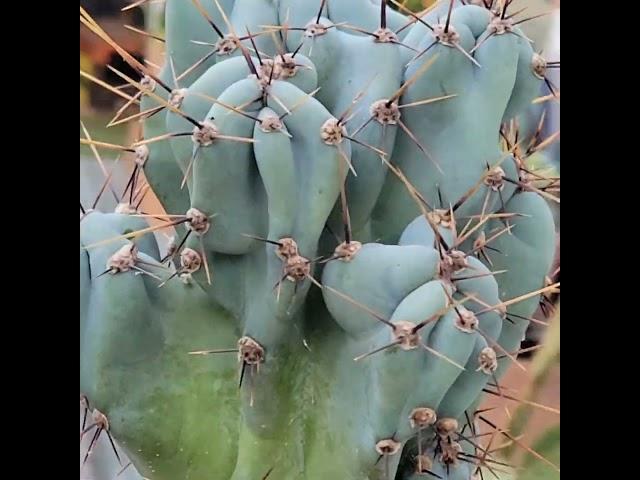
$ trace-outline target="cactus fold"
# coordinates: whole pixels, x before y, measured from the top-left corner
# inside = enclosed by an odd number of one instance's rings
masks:
[[[542,84],[533,47],[509,16],[477,5],[443,2],[418,20],[377,0],[234,0],[206,1],[166,0],[166,63],[158,76],[143,71],[141,110],[163,107],[144,122],[146,149],[138,164],[169,215],[160,220],[177,228],[172,251],[161,251],[145,218],[134,213],[85,212],[80,222],[81,390],[91,407],[109,420],[107,430],[141,474],[153,480],[200,479],[309,479],[378,480],[422,478],[417,469],[451,480],[470,480],[477,467],[459,459],[475,450],[460,434],[486,386],[509,366],[539,301],[554,254],[554,223],[546,200],[533,188],[517,149],[500,138],[501,130],[539,95]],[[176,134],[155,142],[154,136]]]

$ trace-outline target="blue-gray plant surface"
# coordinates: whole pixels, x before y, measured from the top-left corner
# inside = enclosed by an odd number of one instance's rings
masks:
[[[479,426],[488,422],[477,410],[485,392],[501,394],[498,380],[508,367],[523,368],[516,356],[534,311],[560,287],[548,278],[555,250],[554,222],[548,205],[557,181],[531,171],[526,159],[554,141],[537,130],[525,137],[518,135],[517,118],[539,97],[549,63],[534,48],[519,26],[530,18],[510,6],[511,2],[445,1],[418,16],[387,0],[166,0],[166,62],[159,72],[125,52],[81,6],[81,22],[115,49],[141,76],[135,78],[113,69],[134,90],[116,90],[139,106],[145,137],[124,147],[84,137],[81,143],[130,155],[136,164],[115,212],[101,212],[81,204],[80,239],[80,340],[82,437],[110,439],[115,452],[125,452],[141,475],[153,480],[259,480],[266,479],[415,480],[422,478],[465,480],[480,478],[481,469],[506,469],[480,445]],[[163,213],[141,211],[144,177],[164,207]],[[172,227],[176,235],[167,252],[158,246],[154,232]]]

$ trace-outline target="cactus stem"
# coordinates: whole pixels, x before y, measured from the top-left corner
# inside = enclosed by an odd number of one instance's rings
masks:
[[[313,281],[319,288],[327,290],[335,294],[344,300],[350,303],[366,312],[380,322],[388,326],[393,329],[395,329],[395,325],[378,313],[374,311],[368,307],[358,302],[347,295],[329,286],[320,284],[316,281]]]

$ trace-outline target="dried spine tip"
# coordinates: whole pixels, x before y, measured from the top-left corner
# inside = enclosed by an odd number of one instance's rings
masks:
[[[145,164],[149,157],[149,149],[147,145],[138,145],[134,150],[134,160],[136,164],[140,167],[144,167]]]
[[[479,366],[477,370],[489,375],[496,371],[498,365],[496,352],[490,347],[485,347],[480,353],[478,358]]]
[[[378,454],[382,456],[386,456],[395,455],[399,451],[401,447],[401,443],[396,441],[393,439],[384,439],[377,442],[375,447]]]
[[[195,208],[190,208],[186,213],[187,223],[187,227],[191,230],[198,235],[202,235],[206,233],[209,229],[211,224],[208,217],[202,212]]]
[[[436,422],[435,428],[438,435],[444,438],[448,437],[454,433],[458,429],[459,425],[457,420],[453,418],[442,418]]]
[[[180,260],[183,273],[187,273],[191,274],[199,270],[202,264],[202,259],[199,253],[194,250],[190,248],[184,248],[180,255]]]
[[[100,428],[106,431],[110,430],[109,429],[109,423],[107,418],[103,413],[96,409],[94,409],[92,413],[92,416],[95,424]]]
[[[149,76],[148,75],[144,75],[140,81],[140,85],[146,90],[150,91],[151,92],[155,91],[156,85],[157,85],[155,80]]]
[[[500,191],[504,188],[505,184],[504,177],[505,179],[505,172],[501,167],[497,166],[489,171],[484,178],[483,183],[494,191]]]
[[[434,26],[432,34],[437,41],[442,44],[448,46],[452,46],[459,43],[460,36],[451,24],[448,27],[448,31],[446,25],[442,24],[438,24]]]
[[[225,36],[216,42],[216,52],[218,56],[230,55],[232,53],[238,48],[238,40],[234,37]]]
[[[429,456],[425,455],[417,455],[416,458],[416,473],[421,474],[425,473],[429,473],[433,468],[433,464],[432,460]]]
[[[432,425],[436,422],[437,418],[436,412],[432,408],[423,407],[421,408],[415,408],[411,413],[409,418],[410,424],[412,428],[425,428]]]
[[[454,325],[460,330],[465,333],[473,333],[478,325],[478,320],[474,313],[462,306],[457,308],[456,324]]]
[[[322,125],[321,130],[321,137],[324,142],[329,145],[336,145],[341,143],[343,139],[347,134],[346,128],[335,118],[330,118]]]
[[[430,222],[437,226],[440,226],[444,228],[451,229],[453,228],[454,224],[450,210],[439,209],[435,209],[427,213]]]
[[[501,35],[507,33],[512,32],[514,23],[513,19],[508,17],[502,18],[501,14],[494,14],[494,15],[487,28],[489,34]]]
[[[304,36],[310,38],[320,36],[326,34],[328,29],[326,26],[319,23],[312,22],[307,24],[305,28]]]
[[[265,352],[263,347],[259,343],[249,336],[243,336],[238,341],[238,360],[248,365],[256,365],[264,362]]]
[[[260,122],[260,126],[259,127],[263,132],[268,133],[279,131],[283,130],[283,124],[279,117],[273,115],[269,115],[264,117]]]
[[[176,89],[172,91],[170,95],[168,100],[168,104],[175,108],[180,108],[184,99],[187,93],[187,88],[182,88],[180,89]]]
[[[137,258],[138,248],[133,244],[128,244],[123,246],[108,259],[106,266],[110,273],[114,274],[131,270],[134,266]]]
[[[129,203],[123,202],[124,203],[119,203],[116,207],[113,213],[127,215],[132,215],[138,213],[134,206]]]
[[[440,460],[443,464],[448,465],[456,465],[458,462],[458,456],[462,451],[461,445],[457,442],[448,442],[441,445],[442,449]]]
[[[335,257],[344,262],[350,262],[361,248],[362,244],[357,241],[352,241],[348,243],[344,242],[337,246],[334,252]]]
[[[415,349],[420,346],[420,339],[419,334],[416,330],[416,326],[414,323],[407,321],[399,321],[394,323],[393,336],[398,345],[402,350],[407,351]]]
[[[383,125],[396,125],[400,119],[401,115],[401,112],[397,103],[395,102],[391,102],[387,99],[381,99],[373,103],[370,108],[370,113],[374,120]]]
[[[379,28],[373,32],[374,38],[375,43],[386,43],[397,42],[398,38],[396,34],[391,30],[387,28]]]
[[[307,278],[310,274],[311,267],[308,259],[300,255],[294,255],[285,260],[284,270],[286,275],[287,280],[294,282],[301,281]]]
[[[203,147],[210,146],[215,141],[217,137],[219,132],[217,127],[211,120],[207,119],[202,122],[200,126],[194,127],[192,137],[192,141],[197,144]]]
[[[541,55],[534,53],[531,64],[532,71],[536,77],[540,79],[540,80],[544,80],[547,68],[547,63],[545,59]]]
[[[278,240],[278,245],[275,251],[276,255],[282,260],[286,260],[290,258],[298,255],[298,247],[296,242],[292,238],[286,237]]]

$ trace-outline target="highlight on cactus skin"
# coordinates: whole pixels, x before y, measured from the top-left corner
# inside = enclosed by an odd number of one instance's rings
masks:
[[[104,142],[85,129],[80,144],[117,151],[133,160],[134,169],[123,192],[114,191],[109,173],[93,205],[80,205],[80,355],[83,464],[100,438],[108,438],[115,461],[152,480],[238,480],[331,479],[352,480],[483,479],[510,470],[494,446],[517,439],[488,420],[479,406],[486,393],[510,398],[498,381],[509,367],[528,373],[518,358],[520,343],[541,304],[548,310],[559,290],[559,267],[552,272],[556,241],[550,203],[559,203],[559,181],[531,169],[529,158],[557,140],[559,133],[542,138],[542,122],[524,134],[518,121],[548,86],[547,102],[560,95],[545,74],[560,63],[541,55],[519,27],[530,18],[508,0],[443,0],[417,15],[393,0],[165,0],[165,62],[161,69],[134,59],[81,7],[80,22],[114,49],[140,75],[136,78],[111,68],[129,89],[100,84],[130,104],[139,104],[140,112],[126,119],[120,112],[112,122],[141,122],[144,135],[128,146]],[[99,197],[110,189],[119,203],[113,212],[96,211]],[[165,211],[142,211],[142,199],[151,189]],[[157,233],[175,235],[168,248],[159,246]]]

